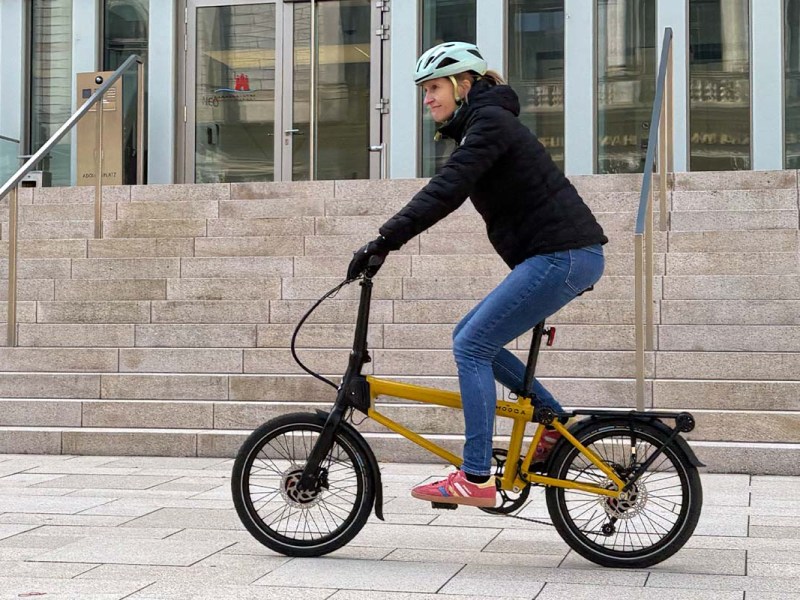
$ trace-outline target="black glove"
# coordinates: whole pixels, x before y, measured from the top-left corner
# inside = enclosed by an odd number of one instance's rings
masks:
[[[372,277],[377,273],[391,249],[389,242],[382,236],[379,237],[356,250],[347,270],[347,279],[350,280],[357,278],[360,274],[366,271],[367,277]]]

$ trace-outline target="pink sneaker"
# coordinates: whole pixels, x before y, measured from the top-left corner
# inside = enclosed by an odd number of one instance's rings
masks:
[[[546,429],[543,433],[536,448],[534,456],[533,462],[545,462],[547,459],[557,441],[562,437],[560,433],[553,429]]]
[[[496,503],[496,487],[493,475],[486,483],[477,484],[468,481],[463,471],[459,469],[443,480],[417,486],[412,489],[411,494],[414,498],[438,503],[455,504],[482,507],[494,507]]]

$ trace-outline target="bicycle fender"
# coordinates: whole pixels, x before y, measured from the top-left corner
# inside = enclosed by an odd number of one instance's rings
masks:
[[[374,510],[376,518],[385,521],[382,510],[383,502],[381,472],[376,458],[373,451],[364,438],[351,424],[343,420],[339,425],[349,433],[353,439],[359,446],[367,458],[369,470],[372,474],[375,484],[375,501]],[[321,410],[314,411],[323,418],[327,419],[329,413]]]
[[[599,423],[616,424],[627,426],[630,422],[631,417],[626,416],[624,412],[618,416],[614,415],[592,416],[586,419],[579,421],[569,428],[570,433],[574,436],[579,438],[584,429]],[[673,441],[685,455],[690,464],[696,467],[703,467],[706,465],[700,461],[686,440],[682,436],[677,436]],[[647,418],[635,417],[636,420],[640,420],[658,429],[666,435],[670,435],[673,430],[660,420],[656,418]],[[550,472],[550,461],[556,456],[562,445],[572,445],[566,439],[560,438],[552,450],[548,458],[547,471]]]

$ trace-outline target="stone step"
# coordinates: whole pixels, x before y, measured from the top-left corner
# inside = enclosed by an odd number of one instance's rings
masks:
[[[736,190],[791,189],[797,189],[798,183],[797,170],[777,170],[775,171],[735,171],[713,172],[682,172],[673,174],[673,191]]]
[[[763,252],[727,252],[723,253],[713,252],[693,252],[689,253],[669,252],[666,256],[666,276],[697,275],[738,275],[751,273],[761,275],[795,275],[800,274],[800,252],[779,252],[765,251]]]
[[[782,299],[770,300],[757,299],[753,300],[726,299],[720,300],[664,300],[660,301],[661,317],[661,324],[724,325],[800,325],[800,300],[786,300]]]
[[[765,251],[776,252],[796,252],[800,250],[800,231],[788,229],[751,229],[747,230],[705,231],[669,231],[668,236],[669,251],[682,253],[701,252],[761,252]]]
[[[213,430],[252,430],[269,420],[289,413],[329,411],[332,403],[229,402],[68,400],[19,400],[0,400],[0,427],[71,427],[121,429],[190,429]],[[800,442],[800,411],[779,411],[761,412],[697,409],[690,409],[696,420],[696,428],[685,436],[688,440],[795,443]],[[374,405],[378,412],[422,435],[464,435],[463,415],[459,411],[443,407],[412,403],[378,403]],[[357,429],[363,433],[388,433],[387,429],[374,421],[367,419],[356,424]],[[496,435],[507,436],[511,434],[512,420],[496,417],[493,429]],[[535,428],[532,423],[528,428],[528,435],[532,434]]]
[[[1,427],[0,432],[0,453],[32,453],[119,456],[167,456],[234,457],[251,431],[247,430],[214,431],[190,429],[125,429],[46,427]],[[691,445],[700,460],[706,464],[705,472],[744,473],[760,475],[800,475],[800,444],[789,443],[737,442],[692,441]],[[365,433],[365,438],[380,462],[441,463],[441,459],[395,434]],[[462,450],[463,438],[457,435],[432,435],[427,438],[457,455]],[[495,442],[498,447],[507,446],[508,439],[499,435]]]
[[[672,212],[693,211],[712,211],[773,210],[798,210],[798,192],[796,188],[766,188],[764,189],[735,190],[719,189],[697,190],[688,191],[680,190],[673,191],[671,197],[671,208]]]
[[[145,348],[137,347],[109,348],[35,347],[2,347],[0,351],[0,362],[3,366],[3,374],[18,372],[64,373],[83,372],[87,373],[196,374],[222,375],[229,374],[267,374],[304,373],[292,358],[288,348]],[[634,356],[632,351],[546,350],[540,355],[537,373],[542,377],[598,377],[617,378],[634,376]],[[455,363],[450,349],[408,349],[372,348],[372,362],[364,366],[364,372],[390,376],[456,376]],[[338,375],[345,371],[350,351],[346,346],[341,348],[308,348],[303,351],[303,360],[322,373]],[[788,379],[786,372],[800,357],[786,354],[783,366],[768,361],[772,354],[747,354],[750,360],[763,360],[765,371],[759,378]],[[666,377],[674,377],[668,353],[658,355],[659,368],[663,369]],[[696,360],[716,365],[708,354],[686,353]],[[724,361],[715,367],[733,369],[737,363],[734,356],[725,367]],[[523,361],[528,357],[526,350],[513,350]]]
[[[706,231],[768,229],[782,229],[797,230],[800,219],[800,212],[796,209],[788,210],[765,210],[705,211],[701,210],[674,212],[670,214],[671,231]]]
[[[668,300],[771,300],[780,301],[785,299],[800,298],[800,275],[709,275],[666,276],[662,279],[663,289],[663,299]]]

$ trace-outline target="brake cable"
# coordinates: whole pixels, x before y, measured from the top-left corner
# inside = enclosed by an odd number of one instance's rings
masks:
[[[335,295],[342,288],[358,278],[354,279],[346,279],[322,296],[303,316],[298,323],[291,338],[291,353],[296,363],[306,372],[312,376],[338,390],[339,386],[330,380],[308,368],[299,358],[296,351],[296,339],[300,330],[305,322],[324,300]]]

